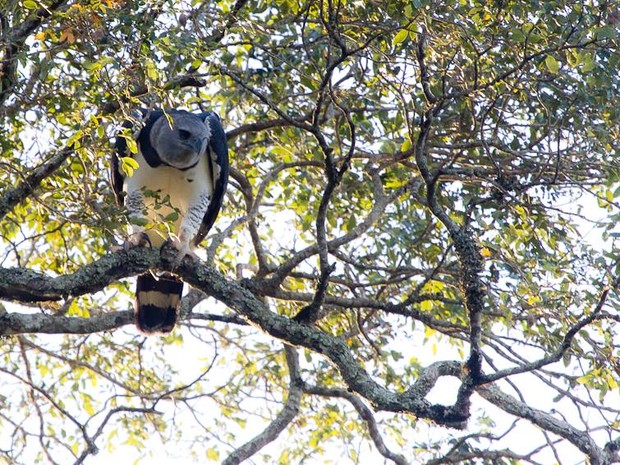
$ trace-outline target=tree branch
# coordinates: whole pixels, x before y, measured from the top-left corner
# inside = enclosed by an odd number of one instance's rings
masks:
[[[133,311],[121,311],[88,318],[83,318],[51,315],[47,314],[31,314],[15,313],[11,312],[0,315],[0,336],[9,336],[19,334],[33,333],[54,334],[87,334],[111,330],[134,322],[134,316]]]
[[[352,405],[366,424],[367,425],[369,434],[375,446],[381,455],[399,465],[408,465],[409,463],[402,455],[392,452],[386,445],[379,430],[376,420],[372,411],[358,396],[344,389],[328,388],[320,386],[313,386],[305,383],[304,388],[305,393],[326,397],[336,397],[345,399]]]
[[[543,411],[534,408],[501,391],[495,384],[487,384],[476,387],[476,392],[488,401],[506,412],[518,417],[526,419],[538,426],[543,430],[552,432],[574,444],[578,449],[588,456],[592,465],[607,465],[613,462],[609,450],[599,448],[589,434],[576,428],[564,421],[558,419]]]
[[[39,186],[41,182],[59,168],[70,155],[73,154],[73,149],[69,147],[65,147],[52,156],[48,161],[33,169],[31,173],[20,183],[14,188],[8,190],[0,196],[0,221],[18,204],[31,195],[35,188]]]
[[[4,47],[2,60],[0,63],[0,107],[2,107],[15,88],[17,81],[17,69],[18,63],[17,56],[29,37],[42,23],[45,19],[49,17],[56,11],[64,7],[68,2],[68,0],[56,0],[47,6],[43,6],[34,14],[13,29],[7,32],[3,32],[3,36],[8,37],[7,42]],[[3,30],[6,25],[3,20],[0,25]],[[1,13],[0,18],[4,19]]]
[[[286,346],[286,356],[290,379],[288,394],[288,398],[283,407],[274,420],[268,425],[266,429],[249,441],[232,452],[222,463],[222,465],[237,465],[251,456],[268,444],[276,439],[293,420],[298,415],[302,394],[302,386],[300,382],[299,365],[296,350],[289,346]]]
[[[187,256],[177,268],[173,268],[177,252],[165,248],[161,251],[144,247],[136,247],[107,255],[92,263],[88,264],[71,274],[52,277],[30,270],[0,268],[0,298],[7,298],[30,302],[51,300],[97,292],[116,280],[141,273],[149,269],[161,270],[175,273],[188,283],[220,301],[236,311],[244,318],[272,336],[293,345],[306,347],[329,358],[337,366],[348,387],[366,398],[378,409],[395,412],[410,412],[422,418],[430,419],[440,424],[463,427],[468,415],[459,404],[452,407],[430,403],[419,394],[427,391],[414,388],[404,392],[393,392],[375,382],[356,359],[345,341],[314,328],[300,324],[282,315],[272,312],[260,298],[251,293],[249,288],[227,278]],[[432,373],[425,375],[423,369],[419,379],[437,379],[441,376],[461,376],[461,364],[457,362],[442,362],[441,370],[435,363],[432,368]]]
[[[459,225],[440,205],[438,197],[438,190],[439,172],[431,170],[428,163],[429,158],[427,142],[432,130],[432,122],[436,114],[441,111],[443,102],[437,102],[425,112],[421,119],[419,126],[420,131],[415,143],[415,158],[417,166],[426,184],[426,196],[427,204],[431,211],[442,223],[448,231],[460,261],[461,269],[461,280],[465,296],[466,306],[469,317],[470,333],[469,337],[470,347],[470,355],[467,363],[469,374],[468,386],[464,386],[459,395],[464,399],[471,395],[471,387],[479,382],[482,375],[482,354],[481,347],[482,325],[482,315],[484,308],[484,286],[480,277],[483,267],[483,261],[475,241],[470,235],[465,224]],[[425,56],[424,49],[425,34],[421,35],[418,45],[417,56],[421,72],[425,72],[426,68],[424,61]],[[428,91],[427,98],[434,103],[434,97],[427,82],[425,92]],[[422,78],[428,80],[428,76],[424,74]]]

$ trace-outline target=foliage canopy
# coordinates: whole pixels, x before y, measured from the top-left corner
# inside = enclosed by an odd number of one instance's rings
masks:
[[[132,452],[146,463],[164,447],[168,456],[225,463],[367,463],[361,455],[371,453],[388,463],[573,463],[576,452],[594,465],[619,461],[618,255],[614,246],[620,164],[619,49],[620,13],[615,2],[529,1],[267,1],[0,0],[0,296],[6,304],[0,316],[0,463],[96,463],[97,457]],[[170,336],[146,339],[132,327],[131,278],[147,269],[171,270],[167,252],[140,247],[112,252],[125,239],[126,213],[114,204],[107,176],[112,141],[121,123],[138,107],[218,111],[228,132],[233,178],[222,213],[205,243],[202,263],[186,260],[173,271],[194,287],[183,299],[181,326]]]

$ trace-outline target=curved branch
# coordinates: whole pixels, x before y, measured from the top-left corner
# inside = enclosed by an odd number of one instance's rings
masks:
[[[268,444],[276,439],[293,420],[298,414],[301,401],[302,393],[299,370],[299,364],[296,351],[291,347],[286,346],[286,356],[290,374],[290,381],[289,385],[288,398],[283,407],[274,420],[268,425],[266,429],[249,441],[232,452],[222,463],[222,465],[237,465],[251,456]]]
[[[17,57],[29,36],[41,25],[44,20],[48,18],[55,12],[65,7],[69,0],[56,0],[47,6],[43,6],[30,16],[24,21],[6,34],[9,39],[4,46],[2,59],[0,62],[0,107],[2,107],[13,91],[17,83],[17,73],[18,61]],[[0,29],[5,26],[3,20]],[[4,18],[1,13],[0,18]]]
[[[88,334],[103,331],[108,331],[134,322],[134,316],[133,311],[120,311],[89,318],[83,318],[51,315],[47,314],[31,314],[15,313],[11,312],[0,315],[0,336],[9,336],[19,334],[33,333],[52,334]]]
[[[527,404],[516,399],[510,395],[503,392],[494,383],[476,387],[476,392],[485,399],[502,410],[515,416],[526,419],[546,431],[549,431],[569,441],[590,458],[590,463],[594,465],[606,465],[612,463],[612,457],[607,449],[602,449],[598,447],[592,437],[584,431],[578,429],[563,420],[558,419],[543,411],[534,408]]]
[[[410,463],[401,455],[393,452],[385,445],[372,410],[356,395],[346,390],[333,388],[328,388],[320,386],[315,386],[304,384],[304,391],[307,393],[325,397],[338,397],[347,400],[356,410],[367,426],[369,434],[375,446],[381,455],[399,465],[407,465]]]
[[[355,358],[346,342],[315,328],[300,324],[282,315],[272,312],[264,301],[240,283],[226,278],[213,269],[187,257],[175,268],[176,251],[165,248],[161,251],[144,247],[135,247],[104,256],[99,260],[84,266],[71,274],[52,277],[30,270],[0,268],[0,297],[29,301],[57,300],[71,295],[76,296],[98,291],[116,280],[138,274],[150,269],[174,272],[187,283],[199,289],[233,309],[245,319],[272,336],[295,346],[303,346],[325,356],[335,364],[349,388],[368,399],[376,409],[397,412],[409,412],[440,424],[463,427],[469,415],[460,400],[453,406],[432,404],[420,395],[424,390],[414,388],[404,392],[393,392],[377,383]],[[437,379],[441,376],[461,376],[461,364],[455,361],[432,365],[432,374],[421,375],[420,379]],[[251,280],[245,280],[249,287],[255,287]]]
[[[39,186],[41,182],[59,168],[70,155],[73,154],[73,148],[66,147],[52,156],[48,161],[33,169],[29,175],[20,183],[15,187],[4,192],[0,197],[0,220],[4,218],[15,206],[31,195],[35,188]]]

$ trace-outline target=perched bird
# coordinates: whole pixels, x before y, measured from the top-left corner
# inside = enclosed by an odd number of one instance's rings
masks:
[[[196,114],[181,110],[142,110],[144,126],[134,134],[138,153],[131,153],[128,147],[127,133],[135,127],[132,122],[124,122],[125,130],[116,137],[116,152],[112,158],[111,176],[112,186],[118,203],[126,205],[133,232],[128,244],[147,243],[154,247],[160,247],[167,241],[179,251],[179,261],[187,254],[193,254],[192,249],[202,241],[212,226],[220,210],[228,181],[229,167],[226,136],[218,115],[212,112]],[[137,278],[135,301],[135,315],[137,328],[146,334],[171,332],[176,322],[184,282],[172,274],[148,272]],[[130,156],[138,165],[131,176],[127,176],[121,166]]]

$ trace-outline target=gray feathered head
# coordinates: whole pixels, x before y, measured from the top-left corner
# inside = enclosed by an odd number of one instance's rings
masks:
[[[159,156],[162,162],[178,169],[186,169],[196,165],[206,149],[211,134],[209,127],[201,118],[191,113],[178,111],[164,115],[155,121],[150,132],[150,143]]]

